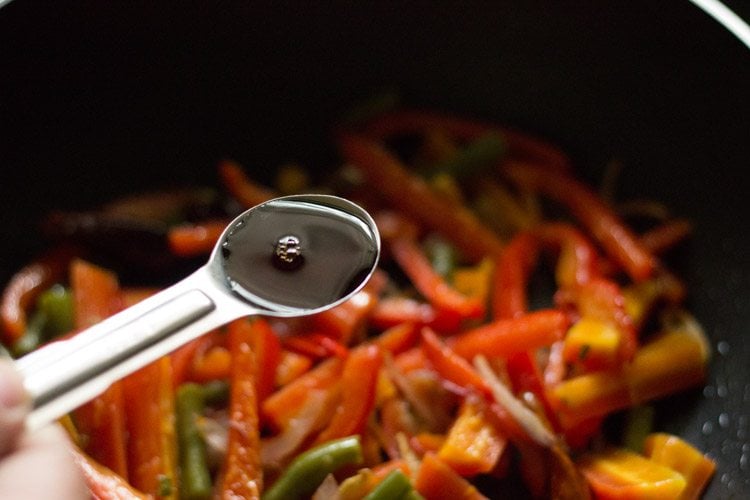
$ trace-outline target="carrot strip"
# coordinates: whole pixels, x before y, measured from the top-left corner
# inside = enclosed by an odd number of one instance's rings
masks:
[[[395,354],[403,352],[413,346],[419,336],[418,327],[412,323],[401,323],[390,328],[381,333],[374,341],[379,345],[382,350]]]
[[[477,318],[484,315],[484,303],[477,298],[468,297],[459,293],[448,284],[432,267],[429,260],[413,239],[405,237],[398,237],[390,240],[390,249],[394,258],[419,292],[437,308],[455,313],[466,318]]]
[[[153,497],[137,490],[133,487],[123,478],[76,448],[73,448],[71,452],[73,461],[77,464],[81,471],[90,493],[95,500],[147,500]]]
[[[169,228],[167,235],[168,244],[171,251],[176,255],[183,257],[192,257],[209,254],[212,251],[216,243],[226,227],[228,221],[206,221],[199,224],[183,224]]]
[[[282,348],[280,353],[277,367],[274,374],[274,382],[273,387],[283,387],[300,377],[311,368],[313,363],[311,358]],[[264,397],[261,401],[265,399]]]
[[[122,382],[124,399],[128,402],[125,408],[128,438],[128,479],[133,486],[146,493],[159,498],[176,498],[177,488],[175,423],[173,383],[170,357],[164,357],[159,360],[126,377]]]
[[[261,405],[261,412],[264,420],[276,428],[285,428],[290,420],[296,413],[304,402],[309,392],[315,389],[327,388],[336,382],[340,377],[343,361],[338,358],[330,358],[295,380],[284,386],[264,400]]]
[[[204,383],[217,380],[223,380],[229,378],[231,363],[231,355],[229,351],[226,347],[219,345],[211,347],[199,356],[197,356],[193,361],[190,380],[199,383]]]
[[[229,193],[245,208],[250,208],[274,198],[277,195],[271,190],[253,182],[245,173],[239,164],[230,160],[224,160],[218,164],[219,175],[223,184]]]
[[[619,218],[610,207],[587,187],[568,175],[554,172],[535,165],[508,161],[503,167],[503,172],[516,182],[528,188],[539,191],[565,205],[573,214],[591,233],[613,260],[622,266],[634,281],[641,281],[651,276],[657,264],[656,258],[641,242],[638,238]]]
[[[471,359],[479,353],[491,357],[507,358],[516,353],[533,350],[548,346],[562,338],[569,325],[569,318],[563,312],[552,309],[547,309],[529,313],[523,316],[512,319],[502,319],[471,329],[452,338],[450,344],[454,352],[467,359]]]
[[[414,488],[427,500],[449,499],[462,500],[478,500],[486,498],[469,482],[458,474],[434,454],[428,452],[424,456],[414,481]]]
[[[526,134],[512,129],[478,121],[459,118],[426,111],[406,110],[383,114],[372,120],[366,127],[366,133],[379,139],[387,139],[395,135],[412,134],[416,133],[425,134],[431,130],[443,130],[463,141],[470,141],[493,131],[500,133],[508,143],[510,155],[517,158],[540,162],[557,170],[568,170],[571,163],[564,153],[550,144]]]
[[[351,351],[345,362],[341,377],[345,382],[342,386],[341,400],[327,427],[321,431],[317,439],[318,444],[347,436],[361,433],[368,418],[375,404],[375,395],[379,372],[383,359],[379,347],[375,345],[363,345]]]
[[[345,160],[359,167],[371,187],[377,190],[387,199],[390,204],[432,229],[441,233],[469,257],[478,260],[485,256],[499,253],[503,247],[503,243],[466,208],[452,204],[448,205],[420,178],[409,173],[405,167],[398,159],[376,142],[362,136],[344,133],[339,136],[339,145]]]
[[[127,455],[125,444],[126,433],[124,405],[121,382],[115,382],[106,391],[90,402],[75,410],[75,420],[79,430],[86,440],[86,450],[97,460],[124,478],[128,477]],[[79,259],[74,259],[70,266],[70,282],[74,300],[74,321],[77,329],[81,329],[94,325],[119,310],[119,288],[117,278],[114,273]]]
[[[258,371],[255,355],[252,349],[255,339],[252,329],[234,328],[229,331],[228,338],[229,348],[231,353],[230,398],[229,416],[230,420],[227,450],[218,496],[223,499],[259,499],[263,486],[263,475],[261,466],[258,403],[256,388],[256,378]]]
[[[422,340],[422,349],[426,358],[438,374],[444,379],[452,383],[461,388],[480,391],[484,394],[489,394],[490,390],[483,379],[468,361],[460,356],[449,347],[443,343],[431,329],[427,328],[423,328],[421,332]]]

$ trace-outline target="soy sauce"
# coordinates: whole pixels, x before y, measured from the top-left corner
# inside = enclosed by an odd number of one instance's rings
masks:
[[[378,255],[376,239],[368,225],[359,218],[340,209],[316,203],[278,201],[259,206],[252,210],[227,233],[222,244],[223,267],[226,281],[233,293],[259,307],[270,310],[289,309],[312,310],[339,300],[361,285],[374,266]],[[295,266],[280,265],[277,251],[280,240],[287,242],[290,235],[299,242],[300,259]]]

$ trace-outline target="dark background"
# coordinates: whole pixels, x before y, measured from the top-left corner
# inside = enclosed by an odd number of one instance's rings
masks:
[[[291,159],[321,169],[335,161],[328,134],[331,123],[353,103],[385,88],[397,88],[407,103],[494,119],[552,140],[569,152],[586,178],[596,180],[605,162],[616,157],[625,164],[620,196],[660,199],[696,223],[696,232],[682,264],[691,288],[691,308],[707,329],[716,350],[706,388],[662,403],[659,426],[684,436],[716,459],[720,467],[709,490],[710,498],[750,497],[750,374],[750,349],[744,335],[750,330],[750,242],[746,200],[750,163],[750,50],[689,2],[408,2],[350,3],[256,2],[113,2],[16,0],[0,10],[0,196],[1,216],[0,277],[3,281],[41,246],[32,226],[50,208],[88,208],[117,194],[178,184],[215,183],[215,161],[225,157],[236,158],[261,179],[268,179],[276,165]],[[747,20],[748,3],[733,2]]]

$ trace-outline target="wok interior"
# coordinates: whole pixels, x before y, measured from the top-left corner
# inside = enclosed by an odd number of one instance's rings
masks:
[[[41,215],[54,208],[86,208],[119,194],[173,185],[215,183],[215,162],[226,157],[238,160],[260,180],[270,180],[274,167],[289,159],[322,170],[336,162],[329,134],[331,126],[351,104],[385,89],[395,89],[406,104],[495,120],[547,138],[569,152],[585,178],[596,183],[606,162],[616,157],[625,166],[619,187],[621,197],[658,198],[695,223],[696,231],[680,262],[691,289],[691,308],[703,323],[716,348],[706,389],[667,400],[659,414],[659,427],[682,435],[717,459],[719,469],[708,493],[712,497],[750,492],[747,474],[750,380],[746,366],[750,349],[742,337],[750,324],[747,218],[748,159],[750,155],[750,53],[731,35],[688,2],[669,5],[631,2],[597,8],[583,4],[500,2],[489,4],[335,6],[234,2],[220,6],[111,5],[85,1],[48,4],[18,0],[0,10],[0,56],[4,150],[2,192],[6,241],[1,250],[3,281],[41,245],[32,228]]]

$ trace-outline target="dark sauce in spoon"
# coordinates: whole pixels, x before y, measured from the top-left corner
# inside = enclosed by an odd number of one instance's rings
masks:
[[[229,230],[222,243],[223,267],[226,281],[233,293],[263,309],[279,311],[287,309],[306,310],[316,309],[341,299],[361,285],[375,265],[378,255],[376,237],[365,221],[340,209],[316,203],[276,201],[255,208]],[[291,235],[299,241],[300,264],[292,266],[280,265],[277,249],[280,241],[285,241]]]

